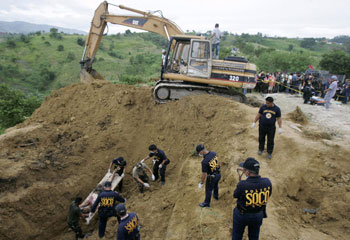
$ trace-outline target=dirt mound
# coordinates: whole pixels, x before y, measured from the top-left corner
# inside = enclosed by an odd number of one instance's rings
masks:
[[[297,106],[295,110],[294,111],[287,114],[288,118],[294,122],[296,123],[303,124],[307,124],[308,122],[307,116],[303,113],[301,109]]]
[[[1,220],[0,239],[74,239],[73,233],[67,229],[66,220],[69,204],[77,195],[86,196],[105,173],[111,160],[118,156],[124,156],[128,164],[123,195],[128,199],[127,206],[129,210],[137,212],[140,217],[142,228],[141,235],[143,239],[230,239],[232,227],[232,210],[235,204],[232,196],[237,180],[235,170],[239,162],[250,156],[256,157],[262,164],[262,175],[270,178],[274,185],[273,194],[268,206],[268,219],[264,220],[261,239],[346,239],[350,234],[348,223],[350,182],[349,165],[345,158],[350,152],[339,145],[328,145],[305,138],[286,128],[282,136],[277,136],[273,160],[266,160],[266,156],[257,156],[257,131],[249,127],[258,109],[215,96],[195,96],[161,105],[155,103],[151,97],[151,89],[146,87],[141,88],[105,83],[87,84],[76,84],[57,91],[48,97],[29,119],[1,137],[0,142],[0,168],[2,175],[0,179],[0,216]],[[222,166],[222,179],[220,183],[220,200],[213,202],[211,209],[202,209],[197,206],[204,198],[204,192],[196,190],[201,172],[200,166],[201,158],[192,155],[194,148],[197,143],[205,143],[209,149],[217,152]],[[151,184],[151,191],[140,194],[130,174],[132,166],[147,154],[147,148],[152,142],[165,151],[171,162],[167,169],[167,178],[164,187],[157,182]],[[115,239],[117,221],[113,218],[107,225],[106,239]],[[84,227],[84,231],[92,231],[91,239],[98,239],[96,232],[97,226],[96,221]],[[317,209],[317,214],[304,213],[302,208]]]

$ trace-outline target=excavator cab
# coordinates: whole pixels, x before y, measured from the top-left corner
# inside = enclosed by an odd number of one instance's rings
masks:
[[[193,77],[209,78],[211,74],[211,64],[212,60],[211,53],[211,45],[209,40],[192,39],[191,41],[191,45],[189,57],[188,71],[187,75]]]
[[[170,42],[168,51],[167,60],[165,64],[163,73],[175,73],[193,77],[205,78],[209,78],[211,74],[212,61],[211,52],[211,46],[210,41],[198,38],[193,39],[189,37],[183,36],[181,37],[173,37]]]

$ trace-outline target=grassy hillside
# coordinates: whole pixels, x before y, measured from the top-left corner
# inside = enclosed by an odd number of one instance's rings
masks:
[[[51,90],[59,88],[79,81],[80,62],[84,47],[77,43],[77,39],[85,40],[86,36],[60,34],[62,39],[50,37],[50,34],[41,34],[39,35],[19,36],[6,39],[0,42],[0,50],[2,53],[0,56],[0,83],[4,83],[13,88],[19,89],[27,93],[39,95],[47,95]],[[136,76],[139,78],[131,83],[142,82],[147,82],[149,78],[158,76],[160,71],[161,53],[161,44],[157,45],[149,40],[145,40],[144,34],[132,34],[107,36],[103,38],[94,67],[98,71],[107,79],[113,82],[126,82],[130,81],[129,76]]]
[[[50,91],[79,81],[80,66],[79,62],[84,48],[83,43],[87,36],[60,34],[55,35],[48,33],[37,33],[28,35],[18,35],[7,38],[0,38],[0,83],[4,83],[13,88],[22,90],[27,94],[42,96],[47,95]],[[93,67],[107,79],[113,82],[130,84],[141,83],[148,83],[150,78],[158,78],[160,73],[161,49],[166,47],[167,41],[154,33],[132,33],[128,31],[124,34],[104,36]],[[306,48],[301,46],[303,39],[270,38],[259,35],[253,35],[243,34],[239,36],[226,33],[222,40],[220,58],[230,55],[232,47],[239,47],[241,55],[248,57],[250,61],[256,63],[259,69],[272,68],[267,70],[274,71],[280,70],[287,71],[303,71],[304,65],[313,64],[317,68],[322,55],[340,46],[319,41]],[[306,61],[296,68],[292,63],[286,66],[292,69],[279,69],[274,64],[266,65],[265,60],[277,52],[280,58],[291,58],[290,61]],[[297,57],[301,55],[305,58],[301,60]]]

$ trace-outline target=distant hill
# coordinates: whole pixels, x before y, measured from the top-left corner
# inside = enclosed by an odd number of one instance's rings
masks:
[[[69,34],[81,34],[86,35],[87,33],[83,31],[74,29],[63,28],[55,26],[43,24],[34,24],[26,22],[20,21],[9,22],[5,21],[0,21],[0,33],[9,33],[24,34],[28,34],[28,33],[40,31],[45,32],[50,32],[51,27],[52,28],[57,28],[59,32],[63,32]]]

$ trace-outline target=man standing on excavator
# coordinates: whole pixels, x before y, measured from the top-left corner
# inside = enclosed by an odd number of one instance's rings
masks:
[[[219,59],[220,40],[221,38],[222,33],[221,32],[219,29],[219,25],[217,22],[215,25],[215,29],[214,29],[210,38],[212,39],[212,55],[213,59]],[[214,49],[216,52],[216,57],[214,54]]]

